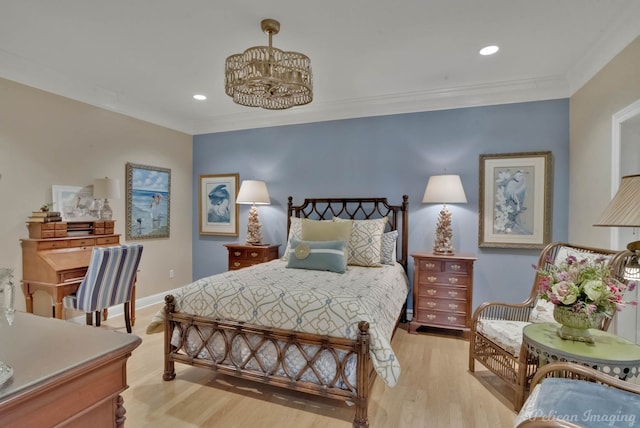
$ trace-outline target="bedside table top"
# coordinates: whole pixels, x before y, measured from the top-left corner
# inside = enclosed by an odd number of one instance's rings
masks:
[[[425,258],[456,259],[477,260],[477,258],[474,254],[468,253],[441,254],[437,254],[432,252],[415,252],[411,254],[411,257],[416,258]]]

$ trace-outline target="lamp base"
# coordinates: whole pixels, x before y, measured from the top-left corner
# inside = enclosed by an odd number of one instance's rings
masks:
[[[447,254],[451,255],[455,252],[452,243],[452,238],[451,219],[452,213],[447,209],[445,204],[440,212],[436,230],[436,234],[433,251],[436,254]]]
[[[261,226],[258,215],[257,209],[254,204],[249,211],[247,237],[245,242],[249,245],[260,245],[262,240],[261,233]]]
[[[103,205],[103,206],[100,212],[100,216],[101,220],[111,220],[113,215],[113,212],[108,202],[107,198],[105,198]]]

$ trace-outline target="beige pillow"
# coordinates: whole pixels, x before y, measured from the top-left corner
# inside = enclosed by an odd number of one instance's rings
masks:
[[[302,240],[309,241],[344,241],[349,242],[351,235],[353,222],[351,221],[338,222],[328,221],[322,221],[307,219],[302,219]]]
[[[348,264],[352,265],[367,266],[373,267],[376,266],[381,266],[381,254],[382,238],[388,218],[384,217],[379,219],[363,220],[347,220],[334,217],[335,223],[352,222],[353,225],[348,247]]]

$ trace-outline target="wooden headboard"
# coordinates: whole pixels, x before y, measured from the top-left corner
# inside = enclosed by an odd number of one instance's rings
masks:
[[[391,205],[387,202],[387,198],[306,198],[301,205],[293,205],[293,196],[288,197],[287,231],[289,231],[291,223],[291,217],[308,218],[322,220],[329,220],[335,217],[351,219],[373,219],[387,217],[388,220],[385,231],[398,230],[397,255],[398,262],[407,270],[408,250],[408,195],[402,195],[402,205]]]

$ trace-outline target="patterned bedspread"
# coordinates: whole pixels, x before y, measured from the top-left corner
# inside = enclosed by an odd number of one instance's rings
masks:
[[[356,339],[358,321],[367,321],[370,325],[372,363],[379,376],[390,386],[395,386],[400,374],[400,365],[391,347],[390,340],[397,320],[408,293],[408,280],[400,264],[377,267],[349,266],[346,274],[321,271],[286,268],[286,263],[280,259],[246,268],[223,273],[200,279],[175,291],[176,311],[201,316],[246,322],[257,325],[346,338]],[[161,312],[155,318],[156,323],[163,322]]]

